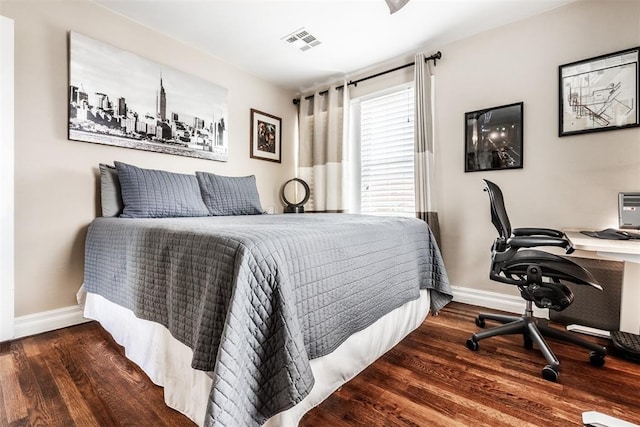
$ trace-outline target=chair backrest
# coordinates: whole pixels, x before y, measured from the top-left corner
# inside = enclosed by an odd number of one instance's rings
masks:
[[[511,226],[505,206],[502,192],[498,186],[489,180],[484,179],[485,185],[485,191],[489,193],[491,212],[491,219],[501,238],[506,239],[510,237],[512,231]]]

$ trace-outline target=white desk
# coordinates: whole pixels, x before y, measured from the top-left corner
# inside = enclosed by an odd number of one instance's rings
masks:
[[[580,257],[624,261],[624,266],[621,301],[620,324],[620,331],[636,334],[640,334],[640,240],[609,240],[594,238],[581,234],[579,229],[563,229],[576,250],[572,255]]]

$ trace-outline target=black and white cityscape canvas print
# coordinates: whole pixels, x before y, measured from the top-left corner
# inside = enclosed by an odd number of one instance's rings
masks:
[[[69,139],[74,140],[221,161],[228,161],[227,101],[227,89],[223,87],[77,33],[70,32]]]

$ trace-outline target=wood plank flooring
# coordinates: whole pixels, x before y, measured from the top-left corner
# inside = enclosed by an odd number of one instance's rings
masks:
[[[604,368],[589,365],[587,350],[551,340],[551,346],[561,361],[562,371],[558,384],[541,379],[541,370],[545,363],[537,349],[525,350],[519,337],[497,337],[482,341],[477,353],[466,349],[465,341],[476,328],[473,320],[480,308],[452,302],[437,317],[429,317],[421,327],[303,418],[302,426],[581,426],[581,412],[595,410],[640,425],[640,365],[615,355],[608,357]],[[0,344],[0,426],[194,426],[185,416],[165,406],[161,388],[154,385],[138,367],[124,357],[123,351],[97,323],[93,322]]]

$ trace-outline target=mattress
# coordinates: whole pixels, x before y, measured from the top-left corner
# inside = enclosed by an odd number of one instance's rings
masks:
[[[113,337],[115,341],[124,347],[126,356],[140,367],[155,384],[164,387],[164,399],[168,406],[184,414],[199,426],[205,425],[205,417],[209,394],[212,384],[210,373],[191,368],[192,350],[173,337],[167,328],[157,323],[137,318],[132,311],[116,304],[97,294],[87,292],[84,307],[84,317],[98,321]],[[264,427],[296,427],[303,415],[325,399],[342,385],[351,379],[395,345],[412,331],[421,325],[427,316],[430,304],[430,293],[423,289],[418,299],[410,301],[379,319],[367,328],[355,333],[329,354],[309,361],[316,382],[309,394],[297,405],[267,420]]]

